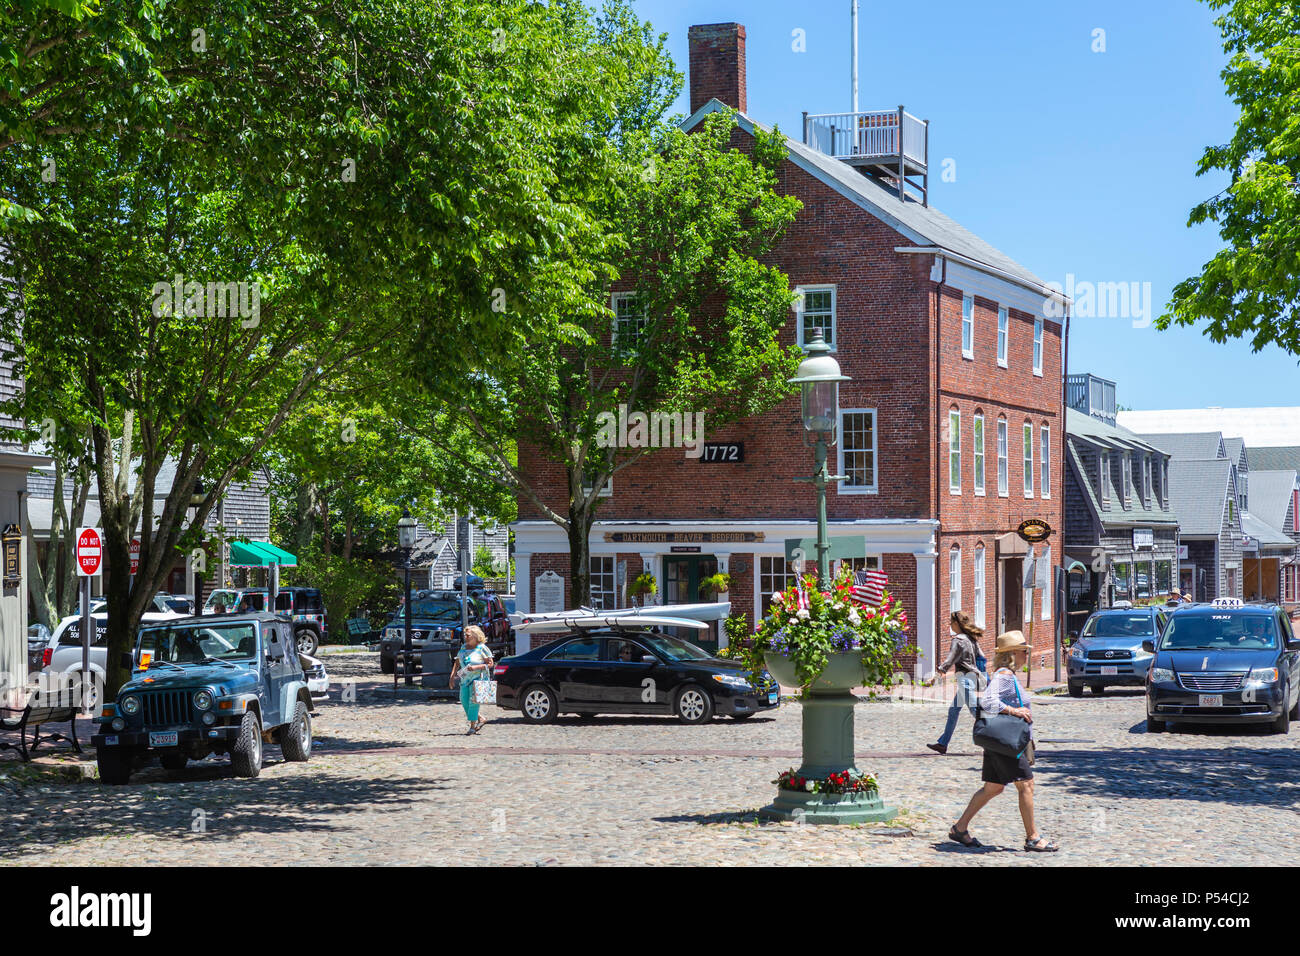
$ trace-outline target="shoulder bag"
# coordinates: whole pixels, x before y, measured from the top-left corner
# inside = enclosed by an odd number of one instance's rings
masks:
[[[977,700],[977,709],[973,732],[973,741],[975,745],[993,753],[1011,757],[1018,757],[1030,744],[1030,723],[1017,716],[1005,713],[986,716],[981,712],[982,694]]]

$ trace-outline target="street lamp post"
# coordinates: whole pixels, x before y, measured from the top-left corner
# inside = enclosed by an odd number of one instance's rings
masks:
[[[799,480],[812,482],[817,494],[818,523],[816,543],[819,588],[826,589],[831,585],[826,489],[830,483],[844,480],[845,476],[828,473],[828,447],[836,442],[839,382],[847,381],[819,330],[805,347],[806,355],[791,383],[800,385],[804,441],[815,449],[815,475]],[[801,696],[802,761],[797,774],[810,780],[826,780],[830,775],[845,772],[856,777],[854,742],[854,711],[857,700],[850,688],[861,679],[860,660],[854,660],[851,669],[827,680],[825,675]],[[886,821],[898,814],[894,808],[886,807],[875,792],[846,794],[828,799],[820,794],[779,791],[776,800],[761,811],[764,817],[814,824],[848,824]]]
[[[404,660],[405,682],[408,687],[414,683],[411,671],[412,642],[411,573],[411,556],[416,540],[417,521],[409,514],[409,509],[404,508],[403,513],[398,522],[398,536],[399,546],[404,554]]]

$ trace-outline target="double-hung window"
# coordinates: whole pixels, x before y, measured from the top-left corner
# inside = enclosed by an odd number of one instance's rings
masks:
[[[615,555],[591,556],[589,560],[589,582],[592,607],[601,610],[610,610],[618,608],[618,596],[616,582]]]
[[[1033,358],[1033,374],[1037,376],[1043,376],[1043,341],[1044,325],[1042,317],[1037,317],[1034,323]]]
[[[1029,498],[1034,497],[1034,469],[1033,464],[1034,444],[1033,425],[1027,421],[1023,427],[1023,477],[1024,497]]]
[[[961,610],[961,553],[959,548],[953,546],[950,550],[950,565],[949,569],[950,587],[950,612]]]
[[[974,417],[973,430],[973,442],[972,446],[974,475],[974,494],[979,495],[985,495],[985,455],[984,416],[977,413]]]
[[[839,486],[839,494],[875,493],[877,488],[876,453],[876,409],[845,409],[840,412],[839,447],[839,473],[847,477]]]
[[[1009,318],[1007,308],[1003,307],[998,309],[997,354],[997,364],[1004,368],[1008,367],[1009,335]]]
[[[614,342],[621,348],[630,350],[635,348],[645,335],[649,325],[649,320],[635,293],[613,293],[612,304],[614,315]]]
[[[950,475],[950,494],[961,494],[961,414],[959,410],[955,409],[949,411],[949,453]]]
[[[1051,452],[1050,427],[1044,424],[1040,429],[1040,496],[1045,499],[1050,498],[1050,470]]]
[[[973,573],[973,601],[974,621],[977,626],[981,627],[985,626],[985,548],[983,544],[978,544],[974,550]]]
[[[807,346],[812,340],[815,332],[820,331],[825,342],[832,349],[837,348],[836,331],[836,288],[832,285],[800,287],[797,291],[796,302],[798,340],[801,346]]]
[[[964,296],[962,302],[962,313],[961,334],[962,354],[964,358],[973,359],[974,355],[973,337],[974,329],[974,303],[973,296]]]
[[[998,479],[998,494],[1004,498],[1009,494],[1008,425],[1006,420],[1000,418],[997,423],[997,457]]]
[[[759,557],[759,600],[763,616],[767,615],[772,605],[772,595],[776,592],[782,592],[789,586],[796,585],[796,576],[792,569],[788,567],[785,557],[781,555]]]

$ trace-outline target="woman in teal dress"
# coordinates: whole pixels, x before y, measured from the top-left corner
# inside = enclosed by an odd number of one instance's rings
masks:
[[[460,701],[469,723],[467,734],[475,734],[487,722],[479,716],[480,705],[474,700],[474,684],[480,680],[490,679],[494,663],[492,655],[486,644],[485,634],[479,626],[470,626],[466,628],[462,647],[457,655],[449,686],[454,686],[456,679],[460,678]]]

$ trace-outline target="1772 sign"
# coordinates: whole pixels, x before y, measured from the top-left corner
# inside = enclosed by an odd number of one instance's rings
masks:
[[[744,461],[744,442],[704,442],[699,461],[711,463],[739,463]]]

